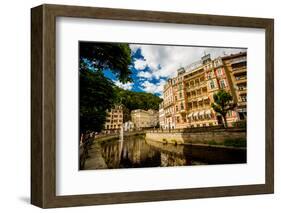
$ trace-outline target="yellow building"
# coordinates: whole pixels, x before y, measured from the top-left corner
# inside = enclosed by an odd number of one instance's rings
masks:
[[[117,105],[109,111],[107,111],[106,123],[105,124],[105,129],[104,129],[106,133],[114,132],[118,131],[121,127],[123,123],[123,113],[122,106],[118,105]]]
[[[227,118],[227,122],[232,123],[238,121],[246,117],[246,66],[246,53],[241,53],[217,58],[212,60],[210,55],[205,55],[200,60],[178,70],[177,77],[168,80],[164,88],[164,110],[165,114],[164,123],[161,123],[161,128],[180,128],[212,126],[222,124],[223,124],[222,117],[213,110],[210,103],[214,102],[213,97],[214,93],[215,93],[222,89],[230,93],[239,107],[233,111],[229,111]]]
[[[151,110],[153,109],[146,110],[139,109],[135,110],[132,110],[131,113],[131,118],[135,128],[139,129],[143,128],[156,127],[159,121],[159,117],[158,119],[159,113],[155,110]]]
[[[247,57],[246,52],[242,52],[244,53],[235,54],[223,57],[222,60],[224,61],[225,67],[227,70],[231,79],[233,86],[233,90],[234,98],[237,104],[237,110],[239,117],[240,120],[245,120],[247,117]]]
[[[163,103],[163,107],[165,116],[164,121],[164,125],[163,122],[161,127],[164,129],[174,129],[175,127],[175,116],[174,105],[174,101],[175,97],[173,88],[173,84],[172,80],[174,79],[169,79],[165,85],[164,86],[164,90],[163,94],[164,98]]]
[[[217,120],[214,112],[211,107],[212,93],[218,89],[218,85],[214,78],[215,78],[214,73],[209,72],[213,67],[209,56],[204,56],[195,68],[184,74],[184,81],[186,89],[187,99],[187,122],[186,127],[196,127],[209,126],[218,125]]]
[[[159,105],[159,124],[161,128],[162,126],[162,129],[165,124],[165,115],[164,106],[164,102],[161,102]]]

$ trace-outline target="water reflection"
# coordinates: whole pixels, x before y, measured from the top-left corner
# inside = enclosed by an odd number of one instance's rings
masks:
[[[136,137],[126,137],[123,142],[118,140],[116,141],[107,142],[102,145],[102,155],[109,169],[110,168],[127,168],[150,167],[155,167],[161,165],[161,161],[160,152],[154,149],[149,145],[146,142],[142,136]]]
[[[124,140],[108,141],[101,145],[102,155],[109,169],[110,168],[128,168],[151,167],[183,166],[190,165],[213,164],[245,163],[246,163],[246,150],[223,148],[219,148],[204,146],[177,145],[167,144],[151,141],[147,141],[144,136],[136,136],[132,137],[125,137]]]

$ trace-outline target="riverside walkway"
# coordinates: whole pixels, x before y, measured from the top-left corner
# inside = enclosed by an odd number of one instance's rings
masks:
[[[88,155],[85,161],[85,164],[83,169],[87,170],[96,169],[106,169],[107,167],[107,165],[102,155],[101,146],[101,142],[116,139],[118,139],[120,135],[120,133],[113,133],[111,134],[102,134],[96,135],[93,143],[88,151]],[[131,132],[124,132],[124,136],[131,136],[143,134],[146,132],[142,131],[133,131]],[[82,148],[81,146],[80,149]]]
[[[94,143],[91,147],[89,151],[88,152],[88,157],[89,157],[85,162],[85,168],[83,169],[106,169],[107,167],[106,163],[105,162],[103,157],[102,156],[101,147],[100,143]]]

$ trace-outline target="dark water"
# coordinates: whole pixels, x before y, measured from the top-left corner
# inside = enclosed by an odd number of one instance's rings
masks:
[[[179,166],[198,165],[223,164],[242,163],[246,163],[246,150],[240,149],[220,148],[216,147],[183,145],[163,144],[163,143],[145,140],[145,136],[135,136],[133,137],[125,137],[123,143],[118,140],[105,142],[101,145],[102,155],[107,165],[107,167],[111,169],[116,168],[132,168],[155,167]]]

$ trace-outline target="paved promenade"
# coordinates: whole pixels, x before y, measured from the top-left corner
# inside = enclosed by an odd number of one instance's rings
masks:
[[[94,143],[89,151],[89,157],[86,161],[85,164],[85,168],[83,169],[106,169],[107,167],[106,163],[105,162],[103,157],[102,156],[101,147],[100,143]]]

